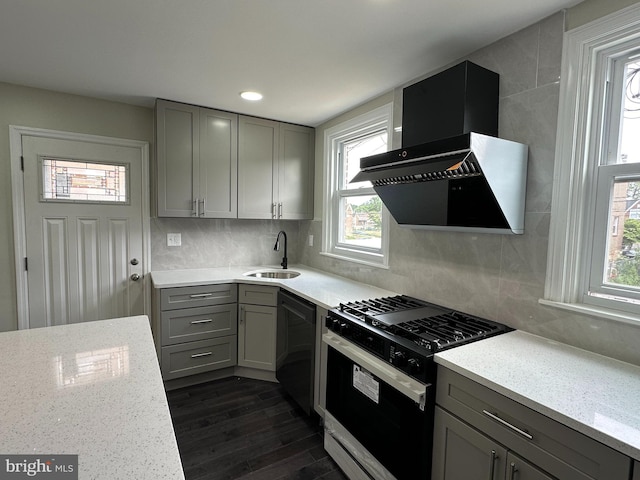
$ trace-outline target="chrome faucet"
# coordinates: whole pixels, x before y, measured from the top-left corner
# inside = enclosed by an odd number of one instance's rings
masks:
[[[283,259],[280,265],[284,268],[282,269],[287,269],[288,264],[287,255],[287,236],[285,231],[280,231],[277,236],[275,245],[274,246],[274,251],[279,251],[280,247],[279,243],[281,234],[284,238],[284,254]]]

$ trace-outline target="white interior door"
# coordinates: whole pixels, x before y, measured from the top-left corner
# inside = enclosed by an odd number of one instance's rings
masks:
[[[145,313],[145,285],[144,211],[143,164],[140,147],[71,139],[22,135],[24,207],[24,232],[26,252],[26,276],[29,328],[64,324],[141,314]]]

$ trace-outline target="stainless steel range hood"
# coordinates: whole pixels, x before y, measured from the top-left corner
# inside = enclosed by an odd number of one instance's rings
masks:
[[[490,233],[523,233],[527,162],[528,149],[526,145],[498,138],[498,99],[499,75],[467,61],[403,89],[403,112],[402,149],[364,158],[360,162],[361,171],[352,181],[371,181],[375,190],[398,224],[408,227]]]
[[[476,133],[469,133],[458,136],[368,157],[361,159],[361,170],[352,181],[371,181],[375,190],[398,224],[409,227],[489,233],[509,233],[522,234],[524,230],[524,210],[527,163],[527,145]]]

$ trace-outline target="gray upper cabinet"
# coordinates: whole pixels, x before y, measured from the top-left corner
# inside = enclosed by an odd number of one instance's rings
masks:
[[[264,119],[240,116],[239,121],[239,141],[238,152],[239,156],[238,175],[238,217],[253,219],[271,219],[277,217],[277,209],[273,199],[278,195],[274,190],[274,174],[277,170],[278,147],[279,141],[279,122]]]
[[[238,217],[258,219],[287,219],[292,220],[309,219],[313,217],[314,129],[257,118],[239,116],[238,177]]]
[[[159,217],[192,217],[237,218],[237,114],[230,113],[184,104],[157,99],[156,109],[157,181],[157,213]]]
[[[315,133],[313,129],[290,124],[280,124],[280,141],[278,171],[278,196],[279,218],[292,220],[313,219],[313,192]]]

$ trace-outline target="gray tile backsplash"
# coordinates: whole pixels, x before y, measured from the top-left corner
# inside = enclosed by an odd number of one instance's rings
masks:
[[[291,264],[298,262],[298,253],[299,222],[289,221],[219,219],[161,218],[151,218],[152,254],[152,270],[167,270],[189,268],[205,268],[241,265],[272,265],[277,267],[282,260],[283,252],[277,252],[273,250],[277,234],[282,229],[288,234],[288,259]],[[182,243],[180,247],[167,247],[167,233],[181,233]]]

